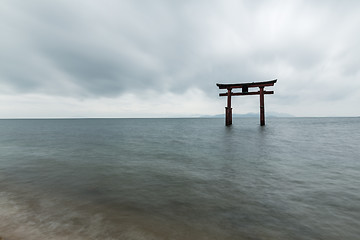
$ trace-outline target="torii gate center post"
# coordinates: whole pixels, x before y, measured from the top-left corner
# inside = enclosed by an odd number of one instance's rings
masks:
[[[274,86],[278,79],[274,79],[274,80],[259,82],[244,83],[228,84],[216,84],[219,88],[220,89],[227,89],[227,93],[220,93],[219,96],[227,96],[227,105],[225,108],[225,125],[229,127],[232,123],[232,115],[231,100],[231,96],[254,95],[260,95],[260,125],[263,126],[265,125],[265,115],[264,98],[264,94],[274,94],[274,91],[265,91],[264,88],[270,86]],[[256,88],[254,87],[259,87],[259,91],[249,92],[248,89],[251,88]],[[240,92],[233,92],[231,91],[235,88],[240,88],[243,90]]]

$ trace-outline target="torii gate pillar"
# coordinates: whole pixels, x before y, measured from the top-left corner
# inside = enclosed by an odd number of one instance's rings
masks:
[[[277,79],[274,80],[261,82],[244,83],[232,84],[217,84],[220,90],[221,89],[227,89],[227,93],[220,93],[219,96],[227,96],[227,105],[225,108],[225,125],[228,126],[232,125],[232,115],[231,100],[231,96],[244,95],[259,95],[260,97],[260,125],[263,126],[265,125],[265,111],[264,98],[264,94],[272,94],[275,92],[273,91],[266,91],[265,92],[264,87],[269,86],[274,86],[274,85],[277,81]],[[259,91],[255,92],[248,92],[248,88],[252,88],[255,87],[259,87]],[[243,92],[232,92],[233,87],[234,88],[241,88]]]
[[[264,87],[260,87],[260,125],[263,126],[265,125],[265,114],[264,97]]]
[[[232,116],[231,99],[231,89],[228,89],[227,98],[227,107],[225,107],[225,125],[228,126],[232,124]]]

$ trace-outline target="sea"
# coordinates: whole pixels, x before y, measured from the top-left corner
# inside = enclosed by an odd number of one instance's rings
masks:
[[[224,240],[356,240],[360,239],[360,118],[268,118],[265,126],[260,126],[258,118],[234,118],[232,127],[224,127],[224,119],[204,118],[170,119],[34,119],[0,120],[0,240],[81,240],[86,239],[119,240],[211,240],[215,239]]]

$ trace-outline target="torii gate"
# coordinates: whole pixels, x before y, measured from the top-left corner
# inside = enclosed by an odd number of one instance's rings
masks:
[[[231,96],[246,95],[260,95],[260,125],[263,126],[265,125],[265,119],[264,98],[264,94],[274,94],[274,91],[264,91],[264,87],[271,86],[275,86],[273,85],[277,82],[277,78],[275,80],[259,82],[246,83],[226,84],[216,84],[219,88],[220,89],[227,89],[227,93],[220,93],[219,96],[227,96],[227,107],[225,107],[225,122],[226,126],[228,126],[232,124],[232,115],[231,100]],[[248,88],[252,88],[253,87],[259,87],[259,91],[255,92],[248,92]],[[232,92],[233,87],[234,88],[242,88],[242,92]]]

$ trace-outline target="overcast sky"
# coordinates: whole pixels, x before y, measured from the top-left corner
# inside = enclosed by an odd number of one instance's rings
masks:
[[[295,1],[185,0],[92,0],[0,0],[0,118],[35,117],[181,117],[220,114],[224,112],[227,98],[217,96],[220,92],[215,83],[232,83],[270,80],[277,78],[278,82],[267,90],[275,90],[275,95],[265,95],[265,111],[291,114],[297,116],[360,116],[360,1],[321,1]],[[259,96],[238,96],[233,98],[233,113],[259,112]]]

